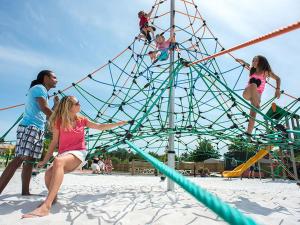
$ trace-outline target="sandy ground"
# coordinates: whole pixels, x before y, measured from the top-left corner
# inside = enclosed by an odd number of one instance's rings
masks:
[[[201,225],[226,224],[214,213],[208,209],[183,190],[177,186],[175,192],[166,192],[167,182],[160,182],[160,177],[146,176],[80,174],[76,173],[66,175],[60,191],[58,203],[54,205],[49,216],[41,218],[21,219],[22,214],[32,211],[45,197],[47,193],[44,184],[44,173],[39,174],[32,179],[31,188],[31,193],[36,195],[24,197],[20,195],[21,184],[20,177],[20,171],[18,171],[0,197],[0,225],[22,224],[47,225],[61,225],[65,224],[80,225],[96,224],[101,225],[143,225],[147,224],[160,225]],[[249,216],[255,219],[258,223],[271,225],[276,224],[285,225],[300,224],[300,189],[294,182],[280,180],[276,181],[253,179],[237,179],[227,180],[220,178],[211,178],[189,177],[192,181],[200,185]]]

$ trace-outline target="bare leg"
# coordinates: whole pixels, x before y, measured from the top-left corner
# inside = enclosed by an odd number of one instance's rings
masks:
[[[257,87],[256,84],[252,84],[248,86],[247,86],[244,91],[243,94],[243,98],[244,98],[249,101],[251,98],[251,86],[253,89],[252,85],[253,86]]]
[[[149,27],[148,29],[151,33],[153,37],[153,40],[155,40],[155,35],[153,30],[152,27]]]
[[[248,125],[247,129],[247,133],[250,134],[252,134],[253,129],[254,129],[256,114],[256,112],[252,110],[250,110],[250,116]]]
[[[61,157],[57,157],[54,161],[52,169],[52,174],[49,186],[49,192],[47,197],[43,204],[41,206],[30,213],[23,215],[23,218],[40,217],[48,215],[53,202],[63,181],[64,173],[73,171],[74,170],[80,165],[81,161],[73,155],[69,154]]]
[[[45,173],[45,177],[44,178],[46,187],[47,187],[49,193],[50,184],[52,176],[52,171],[53,167],[50,167]],[[57,201],[57,194],[55,198],[52,203],[53,204],[55,204]],[[40,203],[37,207],[38,209],[44,202],[44,201]]]
[[[146,39],[145,35],[143,34],[139,34],[137,37],[138,40],[145,39]]]
[[[21,173],[22,185],[22,195],[30,195],[29,188],[31,177],[32,176],[33,164],[25,161],[23,164],[22,175]],[[25,160],[29,160],[31,161],[34,159],[32,158],[28,158]]]
[[[45,173],[45,177],[44,177],[46,188],[47,186],[48,192],[49,190],[50,184],[52,176],[53,168],[53,166],[49,168]]]
[[[260,106],[260,95],[257,91],[257,87],[256,84],[250,84],[245,90],[243,94],[243,96],[245,99],[249,99],[251,103],[254,107],[259,108]],[[255,111],[251,109],[250,112],[250,116],[247,131],[248,134],[251,134],[254,128],[255,123],[256,113]]]
[[[152,62],[156,60],[156,52],[152,51],[154,52],[150,52],[149,55],[150,57]]]
[[[49,192],[50,184],[51,180],[53,171],[53,167],[50,168],[50,169],[46,171],[45,176],[45,184]],[[57,201],[57,194],[53,201],[53,203],[54,205]]]
[[[150,32],[148,28],[143,28],[142,31],[143,31],[146,38],[149,43],[151,42],[151,37]]]
[[[3,172],[0,178],[0,195],[4,189],[7,185],[13,176],[15,172],[20,166],[22,164],[23,160],[21,157],[15,157],[7,166]]]

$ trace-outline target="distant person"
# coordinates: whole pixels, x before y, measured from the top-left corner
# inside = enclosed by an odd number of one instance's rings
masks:
[[[103,160],[100,156],[99,158],[99,162],[98,163],[100,171],[100,172],[104,172],[105,170],[105,165]]]
[[[234,158],[231,159],[231,164],[232,168],[235,168],[237,165],[237,160]]]
[[[102,172],[104,172],[105,167],[104,164],[104,163],[101,157],[99,157],[95,156],[93,159],[93,161],[91,167],[94,174],[98,174]]]
[[[144,11],[140,11],[138,14],[139,20],[140,18],[139,25],[140,31],[142,35],[139,35],[139,37],[144,37],[148,42],[150,44],[152,40],[150,33],[152,34],[154,40],[154,31],[156,30],[155,27],[151,26],[149,26],[149,20],[154,9],[154,5],[149,13],[145,13]]]
[[[125,124],[128,122],[123,121],[112,124],[103,124],[95,123],[78,114],[80,111],[80,102],[73,96],[64,96],[54,111],[50,118],[50,124],[53,134],[52,140],[49,146],[48,152],[42,161],[38,163],[38,167],[44,166],[53,155],[54,150],[58,145],[58,153],[53,162],[53,166],[48,168],[45,174],[45,183],[48,190],[48,195],[43,203],[35,210],[27,214],[23,215],[23,218],[42,217],[48,215],[53,202],[56,200],[58,191],[63,181],[64,175],[65,174],[73,171],[84,164],[87,153],[85,142],[85,138],[84,127],[101,130],[108,130]]]
[[[267,80],[269,78],[276,80],[275,97],[280,98],[281,93],[280,88],[281,81],[278,76],[274,74],[268,61],[264,56],[258,55],[253,58],[252,62],[252,66],[244,61],[240,59],[235,59],[239,62],[245,65],[250,71],[248,84],[243,93],[243,97],[247,100],[250,101],[251,105],[259,109],[260,108],[261,96],[264,91]],[[250,109],[250,116],[247,130],[245,134],[250,140],[251,138],[252,132],[254,128],[256,114],[255,110]]]
[[[50,116],[52,112],[48,105],[48,91],[51,89],[56,87],[57,81],[56,75],[51,70],[42,70],[37,76],[36,80],[32,81],[27,95],[27,99],[25,105],[25,111],[17,129],[17,139],[14,159],[7,165],[0,178],[0,195],[14,174],[17,168],[24,162],[21,175],[22,183],[22,195],[30,195],[29,187],[33,168],[33,162],[40,159],[43,151],[43,143],[45,128],[46,117]],[[57,96],[54,99],[54,107],[58,102],[59,100]]]
[[[251,165],[249,169],[248,178],[254,178],[254,165]]]
[[[104,162],[105,166],[105,171],[107,174],[111,174],[113,169],[112,161],[110,157],[107,157]]]
[[[99,161],[99,159],[96,155],[93,159],[93,161],[91,165],[92,171],[93,174],[97,174],[100,173],[100,167],[98,163]]]

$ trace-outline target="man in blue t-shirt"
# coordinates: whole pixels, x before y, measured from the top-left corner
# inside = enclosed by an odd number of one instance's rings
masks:
[[[48,105],[48,91],[52,88],[56,87],[57,79],[54,73],[49,70],[43,70],[38,75],[36,80],[32,81],[27,96],[27,100],[25,106],[25,111],[22,119],[17,129],[17,139],[15,153],[15,158],[7,165],[0,178],[0,195],[14,174],[17,168],[24,162],[22,172],[22,195],[30,195],[29,187],[33,166],[32,162],[41,158],[43,147],[43,142],[46,118],[50,116],[52,112]],[[54,99],[54,108],[59,100],[57,95]]]

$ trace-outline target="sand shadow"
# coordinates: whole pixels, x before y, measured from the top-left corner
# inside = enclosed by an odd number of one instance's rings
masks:
[[[292,215],[291,214],[288,210],[288,209],[282,206],[277,206],[274,208],[270,208],[261,206],[261,205],[256,202],[251,201],[247,198],[243,197],[240,196],[237,201],[229,202],[230,203],[235,205],[236,207],[237,208],[248,213],[264,215],[264,216],[268,216],[272,214],[273,213],[280,213],[288,215]]]
[[[40,194],[33,195],[27,196],[23,196],[19,194],[9,194],[1,196],[0,201],[0,215],[5,215],[10,214],[16,211],[21,210],[22,213],[27,213],[35,209],[42,201],[46,196],[44,192]]]
[[[71,224],[75,223],[77,218],[84,214],[87,215],[88,219],[95,219],[108,223],[116,224],[129,213],[135,210],[137,205],[146,202],[148,203],[148,207],[158,208],[158,210],[162,207],[157,204],[151,202],[151,198],[154,194],[156,198],[165,197],[165,192],[155,191],[157,192],[146,192],[142,190],[139,192],[134,188],[128,188],[121,191],[112,189],[104,192],[105,193],[92,194],[82,193],[78,193],[69,198],[70,203],[66,205],[58,205],[53,207],[50,213],[61,212],[67,212],[68,216],[67,215],[66,221],[70,222]],[[112,205],[119,202],[127,202],[120,209],[113,212],[109,209]],[[73,212],[77,212],[77,214],[72,216]],[[146,208],[140,207],[139,210],[142,210]],[[151,204],[149,207],[149,203]]]
[[[293,180],[286,179],[286,180],[281,179],[277,179],[273,181],[274,180],[269,179],[271,180],[265,180],[265,183],[273,183],[288,184],[294,184],[295,186],[297,185],[297,181]]]
[[[169,208],[180,209],[195,209],[196,212],[199,207],[199,204],[191,203],[192,204],[182,203],[178,197],[179,194],[167,192],[163,190],[153,190],[152,187],[142,187],[138,190],[135,188],[122,188],[121,190],[116,187],[112,187],[105,190],[101,189],[97,190],[97,188],[93,190],[95,192],[90,194],[85,191],[79,190],[60,194],[58,199],[64,199],[51,208],[51,214],[61,213],[62,214],[66,214],[65,221],[69,224],[76,224],[81,216],[85,216],[90,220],[97,220],[99,224],[122,224],[124,217],[133,212],[151,210],[151,217],[147,218],[147,222],[144,224],[154,224],[159,221],[164,217],[170,216],[172,212]],[[202,215],[195,215],[195,217],[199,216],[210,220],[221,221],[214,216],[210,217],[205,215],[204,210]],[[110,210],[113,206],[114,210]]]

